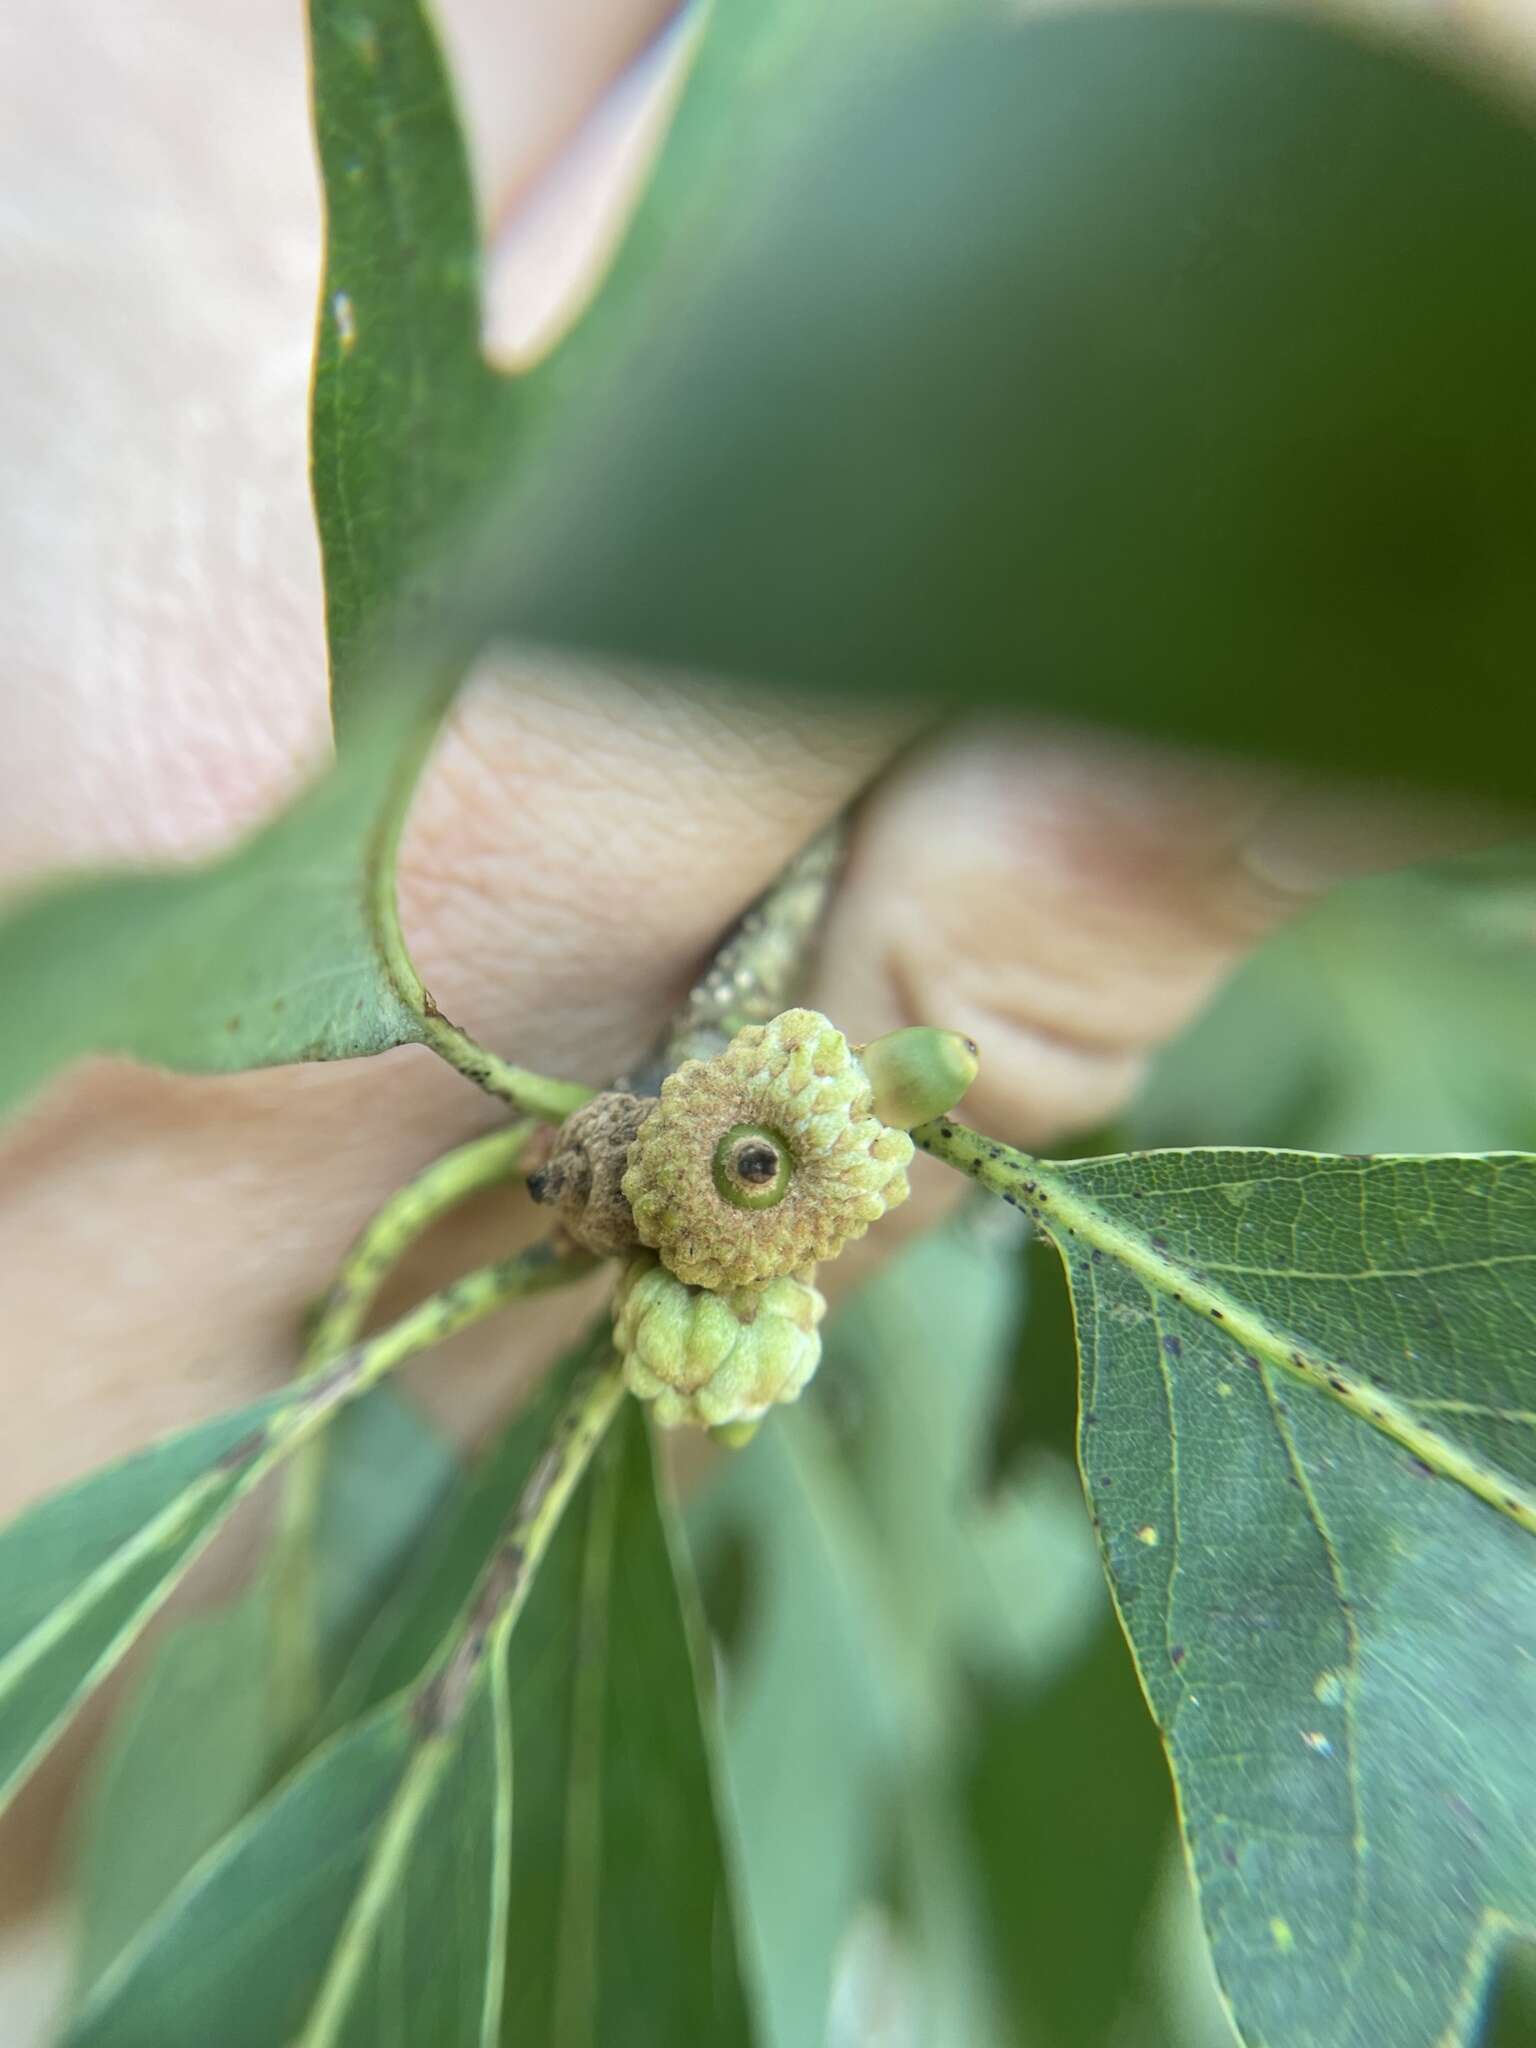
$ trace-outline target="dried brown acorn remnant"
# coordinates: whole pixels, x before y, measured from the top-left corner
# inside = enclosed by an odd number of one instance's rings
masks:
[[[639,1244],[632,1212],[621,1185],[634,1137],[656,1106],[656,1099],[609,1091],[595,1097],[562,1124],[546,1163],[527,1182],[536,1200],[554,1205],[569,1236],[580,1246],[601,1256],[624,1254]]]
[[[819,1324],[827,1306],[809,1271],[777,1278],[762,1286],[714,1290],[686,1285],[666,1269],[652,1253],[640,1253],[627,1264],[615,1300],[615,1338],[629,1389],[649,1404],[664,1427],[691,1424],[743,1433],[739,1426],[756,1422],[773,1404],[796,1399],[816,1369],[820,1354]]]
[[[711,1061],[687,1061],[663,1083],[660,1098],[632,1143],[622,1183],[639,1237],[680,1281],[702,1289],[759,1286],[832,1256],[909,1193],[905,1170],[913,1155],[912,1140],[874,1115],[870,1079],[841,1032],[817,1012],[793,1008],[764,1025],[747,1026]]]

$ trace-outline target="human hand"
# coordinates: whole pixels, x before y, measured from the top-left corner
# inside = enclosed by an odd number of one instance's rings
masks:
[[[1339,873],[1422,846],[1418,817],[1388,845],[1388,814],[1294,792],[1269,775],[1055,730],[962,730],[918,749],[903,717],[748,705],[708,688],[517,662],[482,674],[460,701],[416,805],[401,870],[405,921],[426,980],[453,1016],[527,1066],[600,1081],[647,1045],[721,929],[829,815],[861,798],[854,848],[813,999],[859,1040],[913,1019],[955,1026],[982,1043],[984,1074],[967,1107],[986,1126],[1030,1146],[1104,1119],[1133,1087],[1143,1060],[1270,925]],[[318,571],[304,481],[303,418],[319,229],[294,10],[149,1],[122,22],[79,3],[23,3],[4,23],[7,173],[33,222],[0,399],[0,444],[19,451],[25,480],[3,507],[13,687],[0,702],[0,883],[19,887],[60,866],[204,852],[269,812],[324,755],[326,724]],[[299,1316],[374,1203],[421,1162],[497,1113],[422,1052],[353,1065],[190,1081],[102,1061],[64,1078],[10,1131],[0,1152],[0,1236],[13,1419],[0,1460],[4,1513],[152,1436],[250,1398],[293,1370]],[[555,298],[612,173],[594,150],[540,187],[532,182],[583,109],[665,10],[608,0],[568,16],[459,0],[447,12],[468,85],[493,233],[493,303]],[[507,1403],[590,1305],[591,1289],[464,1339],[414,1384],[466,1436]],[[534,1223],[497,1203],[411,1271],[420,1286]]]

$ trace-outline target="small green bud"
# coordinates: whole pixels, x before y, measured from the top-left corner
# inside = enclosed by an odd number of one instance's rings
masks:
[[[909,1130],[947,1112],[961,1099],[975,1079],[979,1069],[978,1047],[961,1033],[928,1027],[911,1027],[888,1033],[856,1051],[871,1084],[874,1114],[888,1126]]]

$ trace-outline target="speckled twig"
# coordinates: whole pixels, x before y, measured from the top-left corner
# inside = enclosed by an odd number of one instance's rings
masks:
[[[840,815],[795,856],[775,883],[746,911],[718,948],[647,1062],[619,1085],[639,1094],[655,1093],[663,1077],[686,1059],[714,1057],[745,1024],[765,1022],[795,1002],[808,974],[825,911],[846,853],[847,821]]]

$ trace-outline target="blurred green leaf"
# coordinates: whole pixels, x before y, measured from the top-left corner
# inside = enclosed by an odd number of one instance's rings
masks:
[[[1445,69],[1328,25],[1260,13],[1169,8],[950,26],[916,48],[869,43],[843,53],[838,91],[719,166],[678,287],[617,374],[546,417],[484,539],[478,618],[510,635],[813,689],[1049,710],[1324,766],[1530,796],[1531,750],[1496,737],[1524,731],[1536,602],[1527,568],[1536,522],[1536,423],[1523,399],[1536,344],[1536,138],[1509,106]]]
[[[234,1506],[270,1463],[269,1450],[286,1397],[278,1395],[175,1436],[51,1496],[0,1531],[0,1802],[11,1795],[46,1750],[64,1720],[117,1662]]]
[[[1044,1451],[1070,1459],[1074,1454],[1077,1426],[1077,1368],[1075,1335],[1070,1299],[1055,1250],[1045,1238],[1032,1235],[1023,1252],[1026,1310],[1012,1364],[1000,1398],[997,1423],[992,1440],[992,1469],[995,1479],[1005,1476],[1026,1453]]]
[[[493,2048],[499,2038],[513,1795],[511,1722],[504,1649],[499,1642],[476,1666],[467,1700],[447,1728],[421,1735],[386,1817],[294,2048],[370,2048],[391,2034],[404,2041],[440,2043],[445,2048]]]
[[[265,1571],[249,1592],[217,1610],[188,1619],[152,1647],[127,1709],[118,1714],[92,1767],[76,1856],[77,1977],[89,1987],[204,1853],[234,1826],[268,1786],[276,1747],[290,1731],[278,1731],[272,1689],[271,1584]],[[331,1673],[374,1610],[433,1510],[441,1507],[454,1488],[457,1462],[443,1438],[388,1388],[379,1388],[340,1415],[330,1432],[317,1528],[322,1647]],[[302,1745],[310,1731],[291,1731]]]
[[[582,1269],[538,1248],[474,1271],[324,1368],[257,1403],[173,1436],[52,1496],[0,1531],[0,1804],[37,1762],[68,1715],[117,1663],[241,1498],[401,1361],[520,1294],[560,1284]]]
[[[1536,1073],[1531,1058],[1531,1021],[1536,1012],[1536,891],[1528,877],[1487,875],[1478,863],[1452,869],[1382,878],[1341,889],[1258,951],[1200,1020],[1165,1051],[1129,1121],[1128,1136],[1137,1147],[1210,1143],[1285,1145],[1340,1151],[1476,1151],[1527,1146],[1536,1140]]]
[[[413,0],[315,0],[311,24],[329,239],[315,382],[315,483],[342,754],[339,771],[259,836],[210,868],[69,882],[21,905],[0,929],[0,976],[19,993],[0,1068],[0,1096],[19,1100],[60,1063],[94,1048],[203,1071],[375,1051],[420,1037],[424,999],[393,922],[393,838],[418,765],[474,639],[442,619],[444,544],[498,478],[510,509],[493,523],[495,598],[481,622],[530,635],[789,681],[989,698],[1365,770],[1529,794],[1529,749],[1485,741],[1519,728],[1531,599],[1523,569],[1536,492],[1521,378],[1536,338],[1536,287],[1517,258],[1536,224],[1533,139],[1515,117],[1449,74],[1311,24],[1198,12],[985,24],[918,3],[900,12],[718,6],[709,16],[674,136],[609,287],[544,369],[513,383],[480,358],[474,215],[457,122],[435,47]],[[1475,693],[1479,718],[1446,717],[1442,676]]]
[[[202,1862],[97,1985],[66,2035],[66,2048],[160,2048],[175,2040],[217,2040],[231,2048],[269,2048],[296,2038],[381,1831],[420,1750],[408,1699],[389,1703],[319,1752]]]
[[[928,1675],[904,1665],[904,1646],[894,1634],[868,1532],[819,1415],[805,1410],[774,1419],[690,1514],[690,1537],[707,1564],[733,1536],[743,1543],[747,1577],[738,1639],[726,1670],[726,1757],[740,1837],[747,1934],[755,1949],[764,1997],[764,2038],[776,2048],[798,2048],[824,2040],[837,1955],[861,1904],[877,1894],[882,1881],[889,1806],[910,1752],[914,1692]]]
[[[1438,2048],[1470,2038],[1497,1946],[1509,1932],[1536,1930],[1536,1789],[1529,1736],[1536,1719],[1536,1160],[1522,1157],[1357,1160],[1243,1151],[1164,1153],[1052,1166],[940,1124],[923,1141],[1036,1215],[1064,1253],[1084,1353],[1081,1460],[1117,1602],[1171,1758],[1215,1966],[1245,2039],[1308,2048]]]
[[[90,1779],[74,1891],[77,1925],[76,1980],[91,1987],[202,1856],[240,1820],[264,1790],[271,1737],[267,1674],[269,1615],[263,1587],[175,1629],[156,1648],[127,1708],[114,1721]]]
[[[991,1684],[980,1694],[975,1744],[966,1768],[965,1796],[980,1876],[979,1905],[992,1930],[991,1948],[1006,1987],[1015,2038],[1033,2048],[1180,2047],[1158,2013],[1147,1964],[1150,1926],[1175,1822],[1167,1766],[1122,1637],[1104,1603],[1103,1617],[1082,1650],[1041,1685]]]
[[[1509,1954],[1490,2023],[1486,2048],[1526,2048],[1536,2036],[1536,1947],[1522,1944]]]
[[[473,1582],[539,1456],[552,1406],[591,1351],[574,1354],[539,1408],[506,1433],[437,1544],[372,1627],[337,1698],[362,1705],[397,1673],[409,1683],[335,1736],[206,1858],[96,1986],[70,2037],[71,2048],[164,2039],[168,2011],[183,2035],[242,2043],[375,2041],[406,1998],[405,2037],[444,2044],[551,2040],[590,2022],[596,2039],[663,2045],[691,2039],[747,2044],[753,2037],[734,1955],[727,1867],[716,1821],[709,1731],[689,1705],[696,1693],[691,1588],[678,1580],[640,1416],[628,1405],[547,1554],[511,1643],[506,1679],[517,1753],[515,1796],[508,1797],[500,1684],[483,1658],[464,1713],[444,1732],[423,1721],[421,1680],[463,1636]],[[332,1806],[357,1817],[337,1845]],[[277,1889],[279,1909],[256,1914],[249,1903]]]
[[[528,1487],[537,1456],[533,1452],[511,1488],[481,1566],[475,1600],[456,1604],[420,1682],[394,1695],[315,1753],[193,1869],[93,1989],[68,2038],[72,2042],[164,2039],[167,2011],[185,2038],[320,2044],[378,2040],[385,2024],[405,2037],[482,2048],[499,2037],[511,1839],[511,1719],[506,1657],[527,1551],[503,1551],[511,1539],[532,1546]]]
[[[458,1512],[467,1487],[459,1459],[449,1442],[422,1412],[385,1384],[343,1411],[327,1432],[324,1472],[314,1530],[317,1612],[322,1684],[334,1685],[359,1646],[361,1635],[387,1600],[392,1600],[433,1533]]]
[[[1017,1233],[973,1216],[914,1244],[837,1312],[813,1395],[735,1458],[693,1510],[689,1526],[705,1568],[740,1556],[742,1585],[726,1663],[727,1755],[741,1826],[743,1870],[766,1991],[769,2037],[781,2048],[822,2040],[841,1957],[865,1910],[884,1894],[891,1859],[942,1852],[962,1888],[971,1881],[958,1816],[947,1813],[954,1764],[968,1740],[969,1674],[1029,1672],[1039,1682],[1072,1652],[1103,1591],[1100,1571],[1080,1536],[1081,1506],[1043,1475],[983,1498],[990,1419],[1017,1333],[1021,1291]],[[960,1940],[927,1869],[911,1872],[907,1901],[918,1976],[912,1998],[952,2039],[957,2013],[991,2006],[976,1939]]]
[[[338,766],[290,809],[227,856],[202,867],[68,879],[24,899],[0,920],[0,981],[11,993],[0,1060],[0,1112],[24,1099],[60,1066],[95,1050],[185,1070],[212,1071],[368,1054],[420,1039],[426,998],[400,938],[394,903],[395,843],[420,765],[474,648],[442,615],[444,541],[514,458],[532,412],[548,410],[544,390],[494,372],[480,353],[479,234],[459,123],[435,38],[418,0],[310,0],[314,113],[328,228],[312,409],[312,484],[322,548]],[[645,280],[639,297],[664,308],[664,253],[688,250],[718,155],[784,125],[786,80],[805,84],[830,36],[821,11],[798,2],[766,11],[724,6],[653,194],[642,207],[623,273],[559,375],[582,393],[628,350],[630,279]]]
[[[917,2038],[928,2048],[1003,2048],[1012,2039],[983,1929],[984,1911],[980,1879],[963,1832],[954,1790],[947,1777],[932,1772],[908,1784],[900,1810],[903,1900],[919,1967]],[[1090,2048],[1085,2038],[1077,2048]]]
[[[414,779],[466,656],[443,632],[408,670],[385,660],[403,616],[420,626],[435,599],[441,533],[505,455],[513,387],[486,368],[479,351],[478,231],[457,119],[434,39],[415,0],[312,0],[310,19],[316,123],[326,204],[327,241],[313,405],[313,485],[324,559],[328,634],[340,764],[293,808],[230,855],[205,867],[67,881],[23,902],[0,926],[0,981],[12,992],[0,1065],[0,1107],[20,1099],[66,1061],[97,1049],[200,1072],[371,1053],[419,1038],[423,993],[402,947],[394,912],[394,845]]]
[[[93,1051],[113,1052],[187,1071],[229,1071],[274,1061],[339,1058],[382,1050],[416,1036],[412,1009],[380,969],[376,932],[359,881],[377,826],[379,780],[392,761],[391,737],[381,728],[359,736],[348,761],[260,835],[212,866],[154,874],[123,873],[61,884],[25,900],[0,922],[0,981],[7,989],[6,1032],[0,1051],[0,1110],[14,1106],[66,1063]]]
[[[527,1407],[507,1423],[468,1479],[425,1532],[340,1672],[323,1718],[325,1728],[337,1730],[419,1679],[471,1596],[484,1563],[576,1377],[610,1349],[611,1334],[607,1317],[554,1368]],[[518,1625],[522,1635],[532,1626],[526,1613]],[[541,1597],[536,1590],[529,1605],[536,1607]]]
[[[1017,1618],[1013,1587],[1001,1588],[987,1555],[989,1512],[983,1501],[989,1440],[1022,1312],[1021,1232],[995,1230],[986,1214],[921,1240],[842,1309],[828,1333],[823,1374],[843,1408],[844,1454],[906,1643],[934,1674],[949,1664],[949,1650],[1012,1634]]]
[[[626,1403],[590,1485],[567,1516],[513,1642],[513,1711],[518,1760],[503,2041],[506,2048],[549,2042],[623,2043],[623,2048],[672,2048],[686,2041],[727,2048],[757,2039],[739,1962],[731,1877],[719,1816],[713,1710],[690,1570],[655,1480],[649,1438],[634,1403]]]
[[[766,5],[744,5],[741,0],[682,0],[651,56],[678,65],[678,104],[663,146],[592,303],[547,356],[519,380],[531,430],[564,432],[564,407],[582,408],[599,392],[622,381],[636,357],[666,342],[680,310],[697,291],[700,247],[731,231],[722,209],[775,170],[787,139],[836,104],[846,74],[866,67],[872,49],[922,48],[938,25],[1006,16],[1010,0],[845,0],[832,10],[814,0],[772,0]]]

